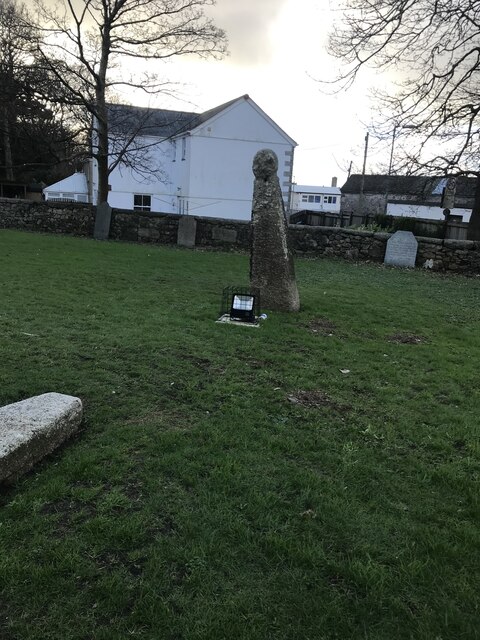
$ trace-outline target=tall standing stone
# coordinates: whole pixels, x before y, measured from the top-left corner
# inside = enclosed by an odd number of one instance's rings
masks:
[[[287,226],[281,189],[277,175],[278,161],[276,154],[272,150],[264,149],[256,154],[253,161],[253,172],[255,176],[252,211],[252,242],[250,264],[250,276],[251,286],[260,289],[262,308],[284,311],[298,311],[300,307],[299,295],[295,279],[293,259],[287,243]]]

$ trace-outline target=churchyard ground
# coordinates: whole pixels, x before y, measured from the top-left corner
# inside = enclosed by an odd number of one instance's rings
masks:
[[[302,309],[294,314],[271,313],[259,329],[215,324],[223,286],[248,283],[248,256],[231,253],[193,251],[0,231],[0,406],[52,390],[82,398],[86,418],[79,434],[18,482],[0,490],[0,639],[5,640],[116,640],[127,638],[170,640],[475,639],[480,634],[479,432],[480,280],[326,260],[295,260]]]

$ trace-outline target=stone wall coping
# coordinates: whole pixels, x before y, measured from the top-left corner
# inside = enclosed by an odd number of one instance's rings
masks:
[[[195,217],[199,221],[204,223],[219,224],[226,224],[231,223],[237,225],[237,224],[246,225],[250,225],[251,221],[249,220],[231,219],[211,217],[193,216],[188,217]]]
[[[97,208],[89,203],[69,201],[69,202],[62,201],[44,200],[39,201],[22,198],[10,198],[0,197],[0,203],[17,204],[27,205],[33,208],[47,208],[64,209],[67,204],[68,208],[79,209],[95,209]]]
[[[150,218],[168,217],[178,219],[183,216],[179,214],[159,212],[137,211],[129,209],[112,208],[112,214],[118,214]],[[90,205],[95,209],[96,209],[96,205]]]
[[[376,235],[376,233],[372,231],[364,230],[348,229],[348,230],[340,228],[335,228],[339,231],[347,231],[351,235],[363,237],[371,237]]]
[[[119,214],[124,215],[137,216],[141,218],[157,219],[160,217],[167,217],[178,220],[183,217],[195,218],[196,220],[204,223],[217,224],[238,224],[249,225],[251,221],[247,220],[231,219],[211,217],[193,216],[184,216],[175,213],[155,212],[136,211],[127,209],[112,208],[112,214],[118,215]],[[96,206],[92,205],[86,205],[91,206],[96,209]]]
[[[390,237],[391,234],[382,234],[367,230],[350,229],[342,227],[335,227],[316,225],[311,225],[289,224],[289,229],[300,230],[318,231],[322,233],[331,235],[335,234],[344,233],[351,235],[366,237],[379,236],[385,236],[385,238]]]
[[[467,249],[471,250],[480,247],[480,243],[470,240],[465,240],[445,239],[443,242],[446,247],[453,248]]]
[[[419,236],[415,236],[418,242],[422,242],[422,244],[443,245],[444,241],[444,239],[440,238],[427,237]],[[460,241],[458,242],[462,242],[464,241]]]

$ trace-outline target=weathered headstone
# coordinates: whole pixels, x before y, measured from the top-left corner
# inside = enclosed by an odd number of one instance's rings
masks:
[[[177,235],[177,245],[189,248],[195,247],[196,234],[197,222],[195,217],[191,216],[182,216],[179,220]]]
[[[102,202],[97,206],[95,219],[94,232],[94,238],[98,240],[107,240],[109,236],[111,220],[111,215],[112,209],[107,202]]]
[[[253,172],[255,176],[252,211],[252,242],[250,264],[250,276],[251,286],[259,289],[262,308],[285,311],[298,311],[300,307],[299,295],[295,279],[293,259],[287,243],[287,226],[282,195],[277,173],[278,161],[276,154],[271,149],[263,149],[256,154],[253,161]]]
[[[77,430],[82,420],[82,403],[79,398],[57,393],[47,393],[30,398],[0,408],[0,483],[9,482],[31,469],[34,464],[52,451],[61,444]]]
[[[415,267],[415,262],[418,248],[418,244],[413,233],[409,231],[397,231],[391,236],[387,242],[384,264],[399,267]]]

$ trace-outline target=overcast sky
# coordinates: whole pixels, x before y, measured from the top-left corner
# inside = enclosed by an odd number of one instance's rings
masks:
[[[345,181],[350,161],[354,173],[362,169],[364,137],[371,119],[367,94],[368,88],[377,78],[374,72],[367,73],[347,92],[330,95],[318,80],[325,81],[334,78],[336,61],[327,55],[326,47],[333,22],[339,18],[338,5],[334,0],[217,0],[217,5],[208,11],[217,26],[225,30],[229,40],[230,55],[221,61],[189,60],[180,58],[162,64],[162,69],[155,68],[163,77],[180,84],[175,90],[176,99],[163,95],[151,100],[144,94],[121,93],[118,98],[137,105],[196,111],[204,111],[247,93],[289,136],[298,143],[295,153],[294,179],[298,184],[330,185],[332,176],[338,176],[339,186]],[[366,171],[376,162],[374,141],[372,139]],[[139,72],[140,61],[135,61],[135,73]]]
[[[242,95],[247,94],[282,128],[299,144],[295,152],[294,179],[299,184],[330,185],[332,176],[338,176],[340,186],[346,178],[347,168],[352,160],[354,173],[361,171],[366,126],[370,121],[369,103],[366,97],[367,88],[374,79],[374,73],[364,76],[363,81],[345,93],[330,96],[316,79],[327,80],[334,76],[336,62],[326,54],[326,46],[333,21],[338,17],[330,8],[330,0],[219,0],[211,13],[217,26],[226,30],[229,40],[230,56],[222,61],[177,61],[169,66],[168,76],[186,84],[181,92],[186,102],[170,102],[169,108],[184,108],[188,110],[205,110]],[[371,147],[372,163],[375,151]]]

